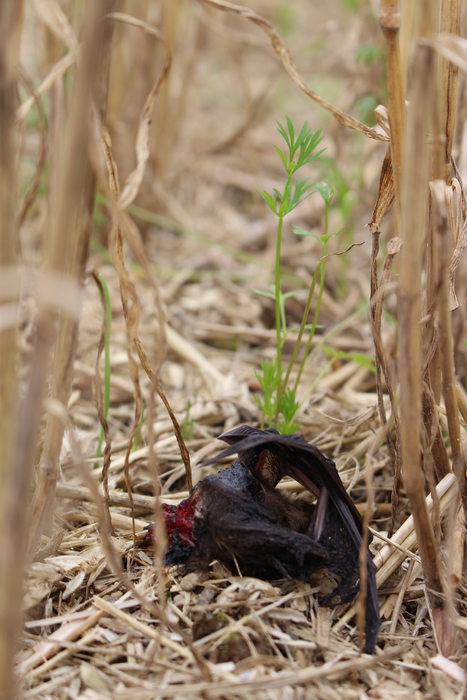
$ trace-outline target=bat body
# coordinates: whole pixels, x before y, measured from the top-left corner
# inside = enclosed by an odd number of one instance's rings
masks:
[[[362,518],[345,490],[334,464],[299,434],[283,435],[271,427],[263,431],[249,426],[243,426],[220,436],[230,446],[206,464],[238,452],[239,459],[229,467],[200,481],[187,499],[177,506],[163,506],[170,544],[166,554],[166,564],[187,563],[191,569],[206,569],[214,558],[231,568],[237,566],[242,573],[263,578],[286,577],[304,581],[316,570],[326,568],[341,577],[333,591],[322,601],[323,605],[348,602],[358,590],[359,570],[359,552],[362,541]],[[366,599],[366,653],[373,653],[380,625],[374,563],[367,552],[368,588]],[[316,506],[305,498],[291,498],[275,486],[286,475],[291,476],[317,497]]]

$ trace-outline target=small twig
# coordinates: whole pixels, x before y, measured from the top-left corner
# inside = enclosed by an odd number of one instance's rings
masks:
[[[460,427],[457,401],[454,360],[453,340],[452,336],[448,273],[450,244],[445,202],[445,183],[439,180],[430,184],[434,202],[435,222],[438,245],[439,274],[439,293],[437,303],[437,314],[440,337],[440,346],[444,349],[440,355],[442,370],[442,386],[446,409],[454,470],[458,480],[460,494],[465,514],[467,514],[467,495],[466,462],[461,449]]]
[[[409,564],[408,568],[401,585],[394,608],[393,612],[393,616],[390,629],[390,634],[395,634],[399,615],[402,605],[406,591],[408,587],[414,566],[414,562],[412,559]]]

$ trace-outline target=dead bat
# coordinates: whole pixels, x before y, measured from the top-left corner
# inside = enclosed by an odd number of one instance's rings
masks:
[[[217,559],[230,568],[239,568],[241,573],[268,579],[282,576],[305,581],[318,569],[326,568],[341,577],[334,589],[320,604],[325,605],[348,602],[358,590],[359,570],[359,551],[362,541],[362,519],[344,487],[333,462],[305,440],[301,434],[281,435],[273,428],[261,430],[244,425],[219,437],[231,446],[204,464],[209,464],[237,452],[240,458],[229,467],[200,481],[188,497],[177,506],[163,505],[169,544],[165,558],[166,564],[187,563],[190,569],[206,569],[212,560]],[[375,567],[368,551],[368,590],[366,598],[366,626],[365,653],[373,653],[380,625],[379,609],[375,577]],[[308,498],[293,498],[276,487],[279,481],[288,474],[318,498],[315,505]],[[151,525],[149,535],[154,536]]]

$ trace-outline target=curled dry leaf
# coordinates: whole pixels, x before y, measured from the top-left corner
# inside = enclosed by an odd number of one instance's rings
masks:
[[[56,567],[64,573],[69,573],[75,569],[82,568],[93,567],[103,555],[96,557],[96,552],[92,552],[85,555],[60,555],[55,557],[51,557],[45,560],[49,565]],[[100,553],[102,551],[99,546]]]
[[[167,79],[172,65],[172,53],[170,45],[165,35],[156,28],[144,21],[123,13],[116,12],[108,14],[108,18],[138,27],[163,43],[166,53],[165,61],[160,76],[146,99],[140,118],[136,142],[137,165],[127,178],[119,199],[119,203],[122,208],[126,208],[136,197],[143,178],[145,166],[150,153],[149,144],[149,133],[150,117],[156,98]]]
[[[255,599],[259,597],[273,597],[278,594],[278,590],[273,587],[269,582],[259,579],[251,577],[228,577],[232,583],[219,595],[216,601],[220,605],[238,602],[242,602]]]
[[[59,3],[55,0],[33,0],[32,3],[34,8],[41,20],[67,47],[72,55],[77,57],[79,52],[79,44],[73,29]]]
[[[399,253],[402,247],[402,239],[399,237],[393,237],[389,242],[387,246],[387,255],[392,257]]]
[[[80,572],[69,581],[67,583],[64,591],[62,597],[65,600],[69,598],[74,592],[80,588],[84,581],[86,574],[83,568]]]
[[[33,95],[23,102],[16,112],[16,120],[18,125],[22,124],[26,118],[28,113],[36,98],[46,93],[56,80],[62,76],[76,61],[76,56],[68,52],[64,57],[59,60],[53,67],[36,90],[34,91]]]
[[[28,569],[29,574],[35,578],[52,581],[59,580],[63,574],[63,571],[59,565],[49,562],[37,562],[30,565]]]
[[[92,690],[98,692],[103,691],[107,694],[113,690],[114,686],[109,677],[101,671],[97,669],[89,663],[83,662],[80,666],[80,676],[83,684]]]
[[[391,152],[390,146],[388,148],[383,163],[380,178],[377,198],[370,225],[370,229],[372,233],[379,233],[382,222],[392,207],[395,197],[393,171]]]
[[[275,52],[281,61],[285,70],[302,91],[318,104],[332,114],[336,120],[344,126],[361,132],[370,138],[385,142],[389,141],[389,137],[367,126],[330,104],[307,86],[292,60],[289,52],[279,35],[268,21],[247,7],[238,5],[222,0],[200,0],[200,1],[224,11],[244,17],[257,25],[266,33]]]
[[[28,580],[27,588],[23,597],[22,607],[24,611],[30,610],[32,608],[47,597],[52,590],[53,584],[55,582],[42,579],[33,578]]]

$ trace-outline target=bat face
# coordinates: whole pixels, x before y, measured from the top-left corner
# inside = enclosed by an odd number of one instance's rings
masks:
[[[166,554],[166,564],[186,562],[191,569],[206,569],[212,560],[217,559],[234,570],[237,564],[243,574],[266,578],[286,577],[304,581],[316,570],[325,567],[339,576],[341,580],[321,604],[330,605],[338,598],[341,603],[350,601],[358,589],[359,571],[359,552],[362,542],[362,518],[345,490],[334,464],[300,434],[282,435],[272,428],[263,431],[249,426],[243,426],[220,436],[230,446],[205,465],[237,452],[240,459],[229,467],[200,481],[187,499],[177,506],[163,506],[170,545]],[[365,652],[373,654],[380,625],[374,565],[368,550],[368,592],[366,598],[366,637]],[[317,497],[316,506],[305,499],[293,499],[275,486],[286,475],[291,476]]]

